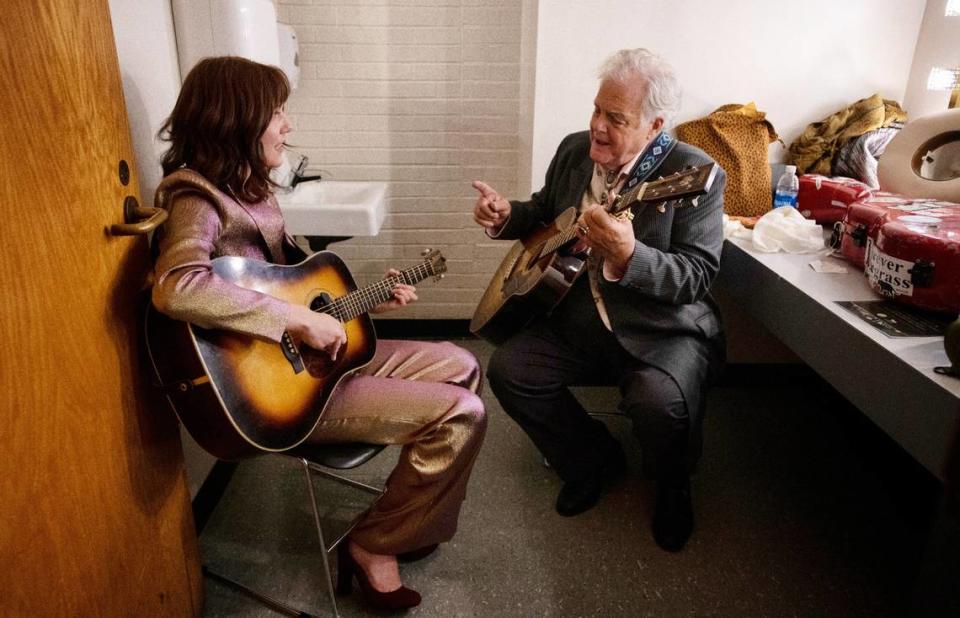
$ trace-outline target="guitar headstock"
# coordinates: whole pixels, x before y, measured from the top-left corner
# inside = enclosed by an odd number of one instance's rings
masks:
[[[657,180],[640,184],[617,200],[611,213],[616,214],[628,208],[638,202],[642,203],[661,202],[699,196],[709,191],[716,176],[718,167],[717,163],[711,163],[696,167],[692,167]]]
[[[423,265],[427,270],[428,274],[438,280],[442,278],[447,269],[446,262],[439,249],[425,249],[421,254],[424,259]]]

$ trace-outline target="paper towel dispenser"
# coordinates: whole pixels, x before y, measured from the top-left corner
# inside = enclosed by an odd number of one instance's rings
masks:
[[[287,76],[292,88],[296,88],[299,80],[298,44],[295,32],[289,25],[278,23],[276,9],[272,0],[173,0],[172,4],[180,69],[183,76],[202,58],[212,56],[232,55],[239,56],[262,63],[280,67]]]

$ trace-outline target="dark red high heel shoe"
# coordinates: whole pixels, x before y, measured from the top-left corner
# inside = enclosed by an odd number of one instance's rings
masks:
[[[352,580],[356,578],[364,602],[375,609],[386,611],[401,611],[419,605],[421,601],[421,596],[418,592],[401,585],[398,589],[387,592],[380,592],[371,585],[364,571],[355,561],[348,548],[349,540],[345,539],[338,546],[338,567],[336,592],[340,595],[349,595],[352,590]]]

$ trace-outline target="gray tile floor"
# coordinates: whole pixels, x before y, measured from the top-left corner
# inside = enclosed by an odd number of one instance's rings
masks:
[[[409,614],[419,616],[897,616],[905,613],[926,539],[926,519],[936,498],[936,483],[823,385],[816,382],[786,386],[717,386],[709,395],[704,459],[692,487],[697,518],[695,534],[684,551],[674,555],[660,550],[650,536],[652,486],[640,476],[638,455],[627,422],[612,418],[608,424],[630,453],[630,474],[595,509],[575,518],[560,518],[552,508],[560,482],[488,391],[489,432],[472,478],[457,537],[425,561],[401,567],[405,583],[423,593],[424,603]],[[242,462],[203,532],[200,543],[205,563],[315,614],[329,615],[302,473],[292,459],[270,456]],[[273,616],[278,615],[219,583],[206,578],[205,616]],[[322,480],[315,487],[334,504],[326,527],[334,528],[364,506],[365,495]],[[386,477],[396,455],[388,449],[353,475],[376,483]],[[613,406],[611,391],[592,389],[581,394],[591,410]],[[355,595],[339,599],[342,616],[369,615]],[[490,346],[476,341],[460,341],[485,361]]]

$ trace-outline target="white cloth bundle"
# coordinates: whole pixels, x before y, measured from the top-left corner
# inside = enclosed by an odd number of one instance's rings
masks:
[[[784,251],[790,253],[807,253],[819,251],[824,248],[823,228],[812,220],[804,218],[797,209],[789,207],[779,207],[767,212],[758,220],[753,229],[753,244],[755,249],[765,252],[771,252]]]

